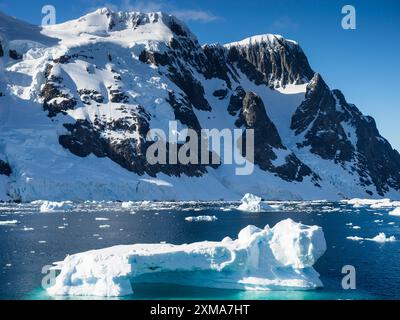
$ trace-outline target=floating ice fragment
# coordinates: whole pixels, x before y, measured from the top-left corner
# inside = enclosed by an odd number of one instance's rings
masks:
[[[49,213],[54,212],[67,211],[72,209],[74,207],[73,206],[72,202],[68,201],[57,202],[47,201],[42,201],[42,203],[39,210],[43,213]]]
[[[10,220],[6,221],[0,221],[0,226],[3,225],[12,225],[19,224],[19,221],[17,220]]]
[[[241,199],[241,203],[237,209],[241,211],[250,212],[259,212],[272,209],[271,207],[265,204],[262,204],[262,198],[252,194],[248,193]]]
[[[400,207],[398,207],[393,210],[389,212],[389,215],[394,216],[400,216]]]
[[[272,228],[267,227],[263,229],[252,226],[246,227],[240,232],[237,240],[226,238],[220,242],[207,241],[181,245],[163,244],[139,244],[118,246],[75,254],[66,257],[64,261],[56,263],[54,268],[60,271],[53,286],[46,290],[52,295],[111,296],[121,296],[133,293],[132,285],[145,282],[171,283],[196,286],[231,289],[252,290],[314,289],[322,286],[319,275],[312,267],[326,249],[326,243],[322,229],[317,226],[307,226],[288,219],[278,223]]]
[[[194,216],[186,217],[185,220],[189,222],[210,222],[218,220],[219,219],[215,216],[208,216],[205,215],[201,216]]]

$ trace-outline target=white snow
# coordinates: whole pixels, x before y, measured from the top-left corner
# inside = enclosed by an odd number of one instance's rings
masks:
[[[66,211],[71,210],[73,207],[72,202],[68,201],[57,202],[51,201],[43,201],[40,207],[40,212],[44,213],[48,213]]]
[[[200,216],[194,216],[186,217],[185,220],[189,222],[212,222],[217,220],[219,219],[215,216],[211,216],[204,215]]]
[[[157,282],[230,289],[255,290],[314,289],[322,286],[319,275],[312,267],[326,249],[326,243],[322,229],[317,226],[306,226],[288,219],[278,223],[272,228],[266,226],[263,230],[254,226],[249,226],[240,231],[238,239],[234,240],[227,238],[220,242],[205,241],[196,243],[177,245],[161,243],[157,244],[139,244],[119,246],[85,252],[67,256],[64,261],[55,263],[55,269],[61,270],[53,286],[46,290],[52,295],[99,296],[120,296],[132,294],[134,284],[144,282]]]
[[[271,207],[267,205],[262,203],[262,198],[252,194],[248,193],[244,195],[245,196],[241,199],[241,203],[237,209],[241,211],[250,212],[259,212],[267,210],[272,210],[272,208]]]

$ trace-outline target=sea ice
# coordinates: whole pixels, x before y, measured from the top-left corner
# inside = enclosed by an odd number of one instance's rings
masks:
[[[373,238],[367,240],[378,242],[381,243],[389,242],[393,242],[397,240],[396,239],[394,236],[387,237],[384,232],[383,234],[382,232]]]
[[[0,221],[0,225],[14,225],[20,223],[16,220],[10,220],[6,221]]]
[[[241,203],[237,209],[241,211],[250,212],[260,212],[264,210],[271,210],[272,208],[266,204],[262,204],[262,198],[252,194],[248,193],[241,199]]]
[[[314,289],[322,286],[319,276],[312,266],[325,252],[326,244],[322,228],[315,226],[307,226],[288,219],[278,223],[272,228],[266,226],[263,230],[252,225],[241,230],[236,241],[226,237],[222,242],[207,241],[188,244],[176,245],[163,243],[159,244],[144,244],[124,245],[85,252],[67,256],[64,261],[55,263],[54,269],[60,271],[53,285],[46,290],[52,295],[113,296],[120,296],[132,294],[134,284],[144,282],[171,283],[196,286],[231,289],[252,290]]]
[[[208,216],[205,215],[201,216],[194,216],[186,217],[185,220],[189,222],[210,222],[218,220],[219,219],[215,216]]]
[[[364,238],[356,236],[348,236],[347,239],[349,240],[358,241],[362,241],[362,240],[378,242],[379,243],[392,242],[396,241],[396,238],[393,236],[387,237],[384,232],[383,234],[382,232],[376,236],[372,238]]]

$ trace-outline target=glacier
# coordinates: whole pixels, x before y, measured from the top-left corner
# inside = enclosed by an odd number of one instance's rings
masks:
[[[54,282],[46,291],[51,295],[115,297],[134,294],[136,283],[168,283],[215,288],[247,290],[304,290],[315,289],[323,285],[312,265],[326,252],[326,243],[322,228],[315,226],[308,226],[289,219],[278,222],[272,229],[268,225],[263,229],[250,225],[241,230],[235,240],[228,237],[219,242],[209,241],[178,245],[162,243],[158,244],[145,244],[123,245],[69,255],[63,261],[54,263],[53,269],[59,273]]]

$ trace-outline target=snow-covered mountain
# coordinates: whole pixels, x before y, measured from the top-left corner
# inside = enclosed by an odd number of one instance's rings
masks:
[[[28,201],[39,199],[98,200],[102,199],[123,200],[155,199],[160,200],[236,200],[249,191],[268,199],[337,199],[347,197],[381,197],[400,198],[400,156],[379,133],[372,118],[364,115],[337,90],[331,90],[320,75],[312,70],[303,51],[297,43],[277,35],[263,35],[224,45],[216,44],[201,46],[194,35],[181,21],[165,13],[116,12],[103,8],[78,19],[61,24],[39,28],[0,13],[0,199]],[[149,129],[158,128],[167,131],[170,120],[178,120],[180,128],[203,129],[255,129],[255,169],[252,175],[237,176],[233,165],[183,165],[150,165],[146,160],[146,150],[153,143],[145,139]]]

